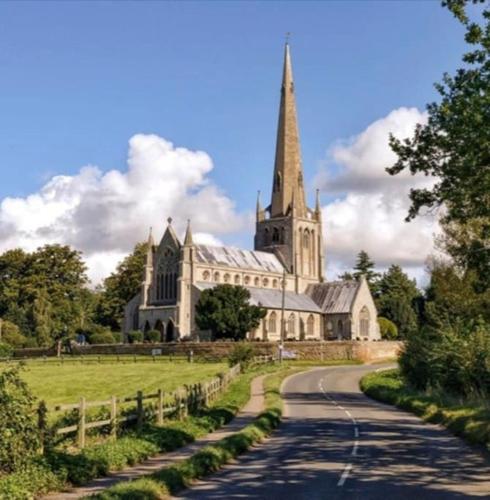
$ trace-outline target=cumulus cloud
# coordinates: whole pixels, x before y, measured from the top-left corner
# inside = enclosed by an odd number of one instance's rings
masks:
[[[123,171],[113,170],[106,172],[95,166],[85,166],[75,175],[70,176],[62,175],[53,177],[36,193],[24,198],[5,198],[0,205],[0,251],[20,246],[30,251],[47,243],[59,243],[68,244],[82,251],[88,264],[91,280],[96,282],[113,270],[117,262],[132,249],[135,243],[146,238],[149,226],[153,226],[157,235],[162,233],[168,216],[174,217],[177,232],[182,233],[186,219],[190,218],[201,233],[196,236],[196,241],[220,243],[214,235],[238,231],[246,222],[246,218],[236,212],[234,203],[210,181],[208,175],[213,167],[211,158],[204,152],[175,147],[172,143],[158,136],[138,134],[132,137],[129,142],[127,169]]]
[[[399,108],[373,123],[358,135],[347,140],[336,143],[328,152],[327,167],[317,177],[316,182],[322,191],[334,199],[323,207],[325,237],[329,278],[335,278],[339,271],[352,268],[357,252],[362,249],[367,251],[380,268],[384,268],[395,262],[403,266],[414,276],[421,278],[425,260],[433,250],[433,236],[438,230],[436,217],[426,215],[408,223],[404,221],[410,205],[408,195],[410,188],[432,185],[433,179],[425,177],[414,177],[405,172],[393,177],[384,170],[395,162],[396,158],[388,143],[390,132],[399,138],[411,137],[417,123],[426,123],[427,115],[414,108]]]

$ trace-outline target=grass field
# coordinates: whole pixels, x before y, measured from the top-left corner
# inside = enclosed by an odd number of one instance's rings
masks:
[[[137,362],[89,364],[67,363],[62,365],[55,363],[27,363],[22,372],[22,378],[26,381],[36,397],[45,401],[50,406],[62,403],[76,403],[82,395],[88,400],[100,400],[115,395],[119,397],[133,395],[139,390],[148,393],[160,388],[166,391],[171,391],[182,385],[195,383],[212,378],[219,373],[227,370],[226,363],[152,362],[135,361]]]

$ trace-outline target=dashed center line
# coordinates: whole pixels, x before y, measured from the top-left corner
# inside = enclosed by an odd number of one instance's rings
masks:
[[[324,397],[332,402],[338,409],[343,410],[346,414],[351,420],[354,426],[354,435],[356,439],[353,446],[351,453],[352,456],[357,456],[358,446],[359,448],[359,442],[357,438],[359,438],[359,430],[358,426],[357,421],[352,415],[350,411],[346,409],[335,401],[325,390],[322,383],[321,379],[318,384],[318,385]],[[351,463],[348,463],[345,467],[339,480],[336,486],[343,486],[349,475],[349,474],[353,467]]]

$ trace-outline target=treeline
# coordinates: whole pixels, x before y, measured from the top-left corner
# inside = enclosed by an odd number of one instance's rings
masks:
[[[88,287],[87,269],[80,253],[67,246],[57,245],[47,245],[31,253],[18,249],[8,251],[0,256],[0,342],[3,346],[0,350],[7,351],[11,347],[49,347],[57,342],[75,338],[83,333],[86,340],[93,343],[111,343],[120,340],[121,322],[124,305],[137,291],[141,280],[146,244],[139,244],[135,248],[134,252],[121,262],[115,271],[96,290]]]

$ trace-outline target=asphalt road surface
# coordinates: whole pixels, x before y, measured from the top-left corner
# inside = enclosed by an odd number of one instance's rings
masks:
[[[413,415],[371,400],[360,392],[358,382],[364,374],[379,367],[373,366],[342,366],[317,369],[291,377],[282,385],[285,404],[284,421],[270,439],[240,457],[232,464],[180,494],[178,498],[193,499],[317,499],[425,499],[490,498],[490,462],[487,456],[468,446],[439,426],[424,423]]]

